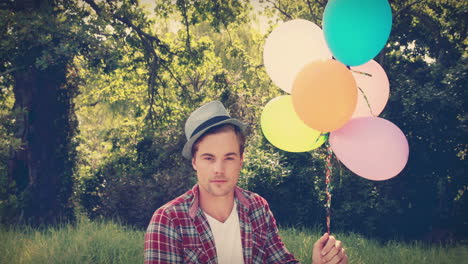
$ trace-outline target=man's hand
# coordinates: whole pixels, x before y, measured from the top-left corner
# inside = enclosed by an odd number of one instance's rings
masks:
[[[323,263],[332,264],[348,264],[348,258],[346,254],[345,250],[342,246],[341,241],[337,240],[332,236],[331,236],[326,232],[323,236],[316,241],[313,247],[312,264],[325,264]]]

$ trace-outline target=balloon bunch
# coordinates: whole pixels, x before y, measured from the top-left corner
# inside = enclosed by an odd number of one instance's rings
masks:
[[[386,44],[391,30],[392,18],[391,9],[387,0],[330,0],[325,8],[323,19],[323,29],[309,21],[297,19],[286,22],[275,28],[267,38],[264,47],[264,64],[267,72],[274,83],[288,94],[274,98],[264,107],[261,118],[261,125],[264,136],[275,146],[288,152],[307,152],[319,147],[328,140],[332,150],[340,161],[349,169],[359,176],[372,180],[385,180],[398,175],[407,163],[409,152],[408,142],[402,131],[393,123],[377,116],[383,111],[389,97],[389,81],[384,69],[373,59]]]

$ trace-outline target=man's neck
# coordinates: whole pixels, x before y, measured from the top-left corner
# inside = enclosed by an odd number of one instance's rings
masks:
[[[224,196],[214,196],[209,193],[200,190],[200,206],[203,211],[207,214],[219,221],[223,223],[225,222],[231,213],[234,205],[234,192],[228,195]]]

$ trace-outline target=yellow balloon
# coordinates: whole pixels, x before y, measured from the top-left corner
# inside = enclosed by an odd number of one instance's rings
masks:
[[[264,108],[261,117],[261,125],[263,133],[270,143],[283,150],[291,152],[304,152],[312,150],[320,146],[320,140],[318,140],[321,133],[307,126],[296,114],[293,107],[291,95],[284,95],[272,99]]]

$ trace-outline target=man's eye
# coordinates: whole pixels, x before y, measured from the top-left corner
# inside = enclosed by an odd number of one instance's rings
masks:
[[[226,160],[234,160],[234,157],[227,157]]]
[[[204,160],[213,160],[213,158],[211,157],[205,157]]]

